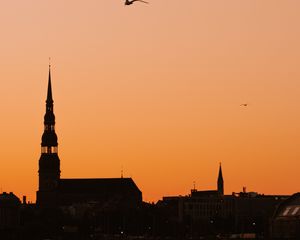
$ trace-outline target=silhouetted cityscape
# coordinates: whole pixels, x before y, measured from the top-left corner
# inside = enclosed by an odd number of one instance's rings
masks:
[[[44,116],[44,131],[42,135],[41,150],[38,175],[39,181],[35,204],[27,202],[26,195],[21,201],[13,192],[0,194],[0,239],[20,240],[25,239],[39,240],[46,239],[66,239],[141,240],[155,239],[159,240],[184,239],[300,239],[300,192],[291,196],[283,195],[266,195],[255,192],[247,192],[246,188],[228,195],[224,194],[225,184],[221,163],[219,167],[215,190],[198,190],[194,187],[187,196],[164,196],[156,203],[148,203],[143,201],[142,192],[132,178],[107,178],[63,179],[59,176],[61,172],[57,136],[55,130],[54,102],[52,97],[51,72],[49,66],[49,72],[46,105],[46,112]]]

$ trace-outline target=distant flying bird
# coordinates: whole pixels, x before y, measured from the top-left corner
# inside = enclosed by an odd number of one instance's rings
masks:
[[[247,107],[248,105],[248,103],[242,103],[244,104],[240,104],[240,106]]]
[[[125,5],[130,5],[137,1],[142,2],[148,4],[148,2],[141,0],[125,0]]]

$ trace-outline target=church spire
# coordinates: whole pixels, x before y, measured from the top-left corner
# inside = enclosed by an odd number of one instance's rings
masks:
[[[52,94],[51,79],[51,66],[49,63],[49,68],[48,83],[47,98],[46,103],[50,103],[48,104],[52,103],[53,104]]]
[[[217,182],[218,191],[222,196],[224,193],[224,184],[222,172],[222,167],[220,162],[219,169],[218,179]]]
[[[57,187],[59,183],[60,177],[60,160],[58,156],[58,147],[57,136],[55,132],[55,117],[53,109],[53,103],[51,81],[51,75],[50,66],[49,64],[48,87],[47,91],[46,108],[46,112],[44,116],[44,131],[42,136],[41,147],[41,155],[39,161],[39,189],[37,192],[37,204],[40,206],[54,206],[57,202],[56,194],[57,192]]]
[[[51,84],[51,69],[49,64],[48,86],[47,92],[46,107],[46,112],[44,118],[44,132],[42,138],[42,142],[41,144],[43,153],[57,153],[57,147],[58,145],[57,140],[57,136],[55,132],[55,117],[53,109],[52,87]]]

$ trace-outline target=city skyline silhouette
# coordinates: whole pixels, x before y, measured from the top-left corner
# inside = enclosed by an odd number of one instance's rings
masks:
[[[298,23],[300,3],[288,0],[283,3],[264,1],[218,3],[194,2],[184,5],[179,1],[152,2],[148,5],[136,4],[132,7],[125,7],[121,1],[60,2],[55,0],[51,2],[4,3],[1,25],[3,30],[1,50],[2,54],[0,77],[3,83],[0,91],[2,115],[2,132],[0,157],[2,161],[0,180],[2,191],[13,192],[19,197],[26,195],[30,201],[35,202],[35,192],[38,188],[38,160],[40,152],[40,140],[43,129],[42,121],[47,82],[47,57],[52,56],[53,95],[55,100],[56,130],[59,138],[62,178],[120,178],[122,170],[125,177],[132,177],[142,191],[144,201],[156,201],[167,195],[187,195],[195,182],[198,190],[215,188],[218,164],[222,162],[226,194],[239,191],[245,186],[248,190],[268,194],[291,194],[300,190],[296,182],[300,153],[298,142],[300,135],[298,105],[300,73],[297,64],[300,58]],[[239,105],[249,103],[247,108]]]

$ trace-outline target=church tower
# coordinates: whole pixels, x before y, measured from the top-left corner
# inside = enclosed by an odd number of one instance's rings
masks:
[[[37,192],[37,205],[45,207],[52,207],[56,205],[57,201],[57,189],[60,178],[60,160],[58,156],[58,149],[57,136],[55,132],[55,116],[53,110],[53,103],[51,81],[51,77],[50,64],[49,69],[48,86],[46,104],[46,112],[44,116],[44,132],[42,136],[41,149],[41,155],[39,161],[39,188]]]
[[[217,183],[217,188],[218,192],[222,195],[224,195],[224,183],[222,173],[222,167],[220,162],[219,171]]]

